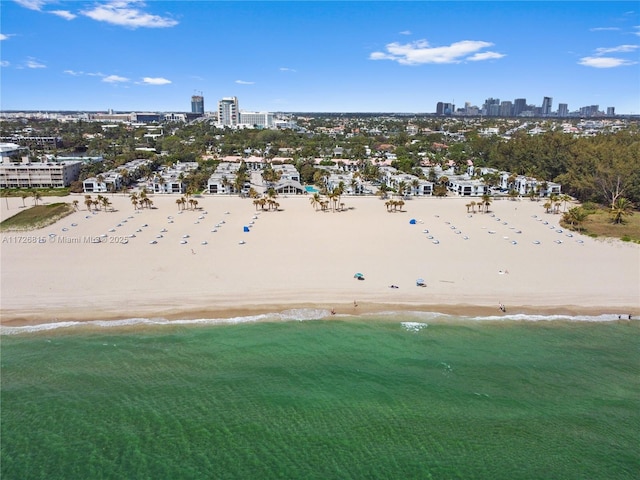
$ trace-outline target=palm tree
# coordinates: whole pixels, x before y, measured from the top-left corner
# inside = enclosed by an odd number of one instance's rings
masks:
[[[93,203],[92,199],[90,195],[85,195],[85,200],[84,202],[87,207],[87,210],[90,211],[93,204]]]
[[[20,194],[21,198],[23,202],[23,208],[26,208],[25,202],[25,198],[26,199],[28,195],[24,192]]]
[[[74,199],[72,203],[74,208],[77,212],[79,210],[78,205],[79,205],[79,201]]]
[[[472,213],[475,213],[475,209],[476,203],[475,201],[471,201],[470,204],[472,209]]]
[[[398,200],[396,203],[400,211],[402,212],[402,207],[403,207],[405,203],[404,200],[400,199],[402,200]]]
[[[313,206],[317,212],[318,210],[318,205],[319,205],[321,201],[321,197],[319,193],[317,192],[310,197],[310,202],[312,206],[312,208]]]
[[[572,226],[577,226],[578,231],[582,230],[581,225],[588,215],[587,211],[581,207],[573,207],[563,214],[563,220],[568,223]]]
[[[552,202],[548,200],[548,201],[543,204],[543,208],[545,208],[546,213],[550,213],[551,208],[553,204],[552,203]]]
[[[34,205],[38,206],[38,202],[41,198],[41,196],[40,192],[36,191],[35,190],[32,194],[34,201]]]
[[[389,200],[385,202],[385,206],[386,206],[388,212],[391,212],[391,208],[395,202],[394,200]]]
[[[491,204],[491,196],[487,194],[484,194],[482,197],[482,202],[484,206],[484,212],[487,213],[488,213],[489,209],[489,207]]]
[[[389,187],[384,183],[381,183],[378,189],[377,195],[381,197],[383,199],[387,197],[387,192],[389,191]]]
[[[470,212],[471,203],[468,203],[465,205],[467,209],[467,213],[471,213]]]
[[[566,194],[562,194],[560,197],[560,199],[564,204],[563,208],[563,212],[566,212],[567,203],[571,201],[572,199],[572,197]]]
[[[412,180],[411,185],[413,189],[413,195],[417,195],[420,184],[419,178],[418,180],[417,178]]]
[[[611,213],[613,223],[618,224],[624,223],[624,217],[632,214],[633,204],[623,197],[619,197],[612,206]]]
[[[351,189],[353,194],[355,195],[357,192],[358,181],[357,180],[354,175],[351,180],[350,183]]]
[[[178,199],[176,199],[175,203],[177,204],[179,212],[181,209],[182,203],[182,199],[180,198]]]
[[[254,198],[253,203],[256,209],[256,211],[258,210],[258,206],[262,205],[261,204],[261,200],[259,199],[255,199]]]
[[[402,198],[404,198],[406,191],[407,187],[407,183],[405,181],[401,181],[398,183],[397,190],[397,194]]]
[[[102,197],[102,199],[100,200],[105,209],[105,211],[107,211],[107,207],[111,205],[111,204],[110,200],[106,197]]]

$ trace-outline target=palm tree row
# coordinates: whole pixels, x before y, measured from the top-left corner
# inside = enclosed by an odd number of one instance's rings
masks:
[[[148,197],[145,188],[138,194],[135,192],[131,193],[130,196],[131,202],[136,210],[137,210],[139,204],[141,209],[146,207],[150,209],[153,205],[153,201]]]
[[[254,198],[253,203],[257,210],[259,206],[263,210],[272,211],[270,210],[279,211],[280,204],[275,200],[277,197],[277,193],[274,188],[269,188],[262,198],[255,198],[257,195],[257,191],[255,194],[251,192],[250,197]],[[267,207],[265,210],[265,205]]]
[[[180,211],[180,209],[184,210],[186,209],[186,205],[189,204],[190,208],[190,209],[194,210],[197,209],[198,203],[198,201],[194,199],[182,197],[176,200],[176,202]],[[190,196],[188,193],[186,197]]]
[[[100,207],[104,207],[105,211],[107,211],[108,207],[111,206],[111,201],[107,197],[100,195],[97,196],[96,199],[92,199],[91,195],[85,195],[85,199],[84,202],[90,212],[92,205],[96,212]],[[74,201],[74,205],[77,209],[77,201]]]
[[[341,197],[344,191],[344,182],[339,182],[341,183],[330,192],[325,189],[322,194],[318,192],[314,193],[310,198],[311,205],[318,211],[319,206],[321,211],[327,211],[330,207],[334,212],[344,210],[344,203],[341,202]]]
[[[398,200],[393,200],[393,199],[385,202],[385,206],[386,206],[388,212],[392,212],[398,210],[402,212],[402,207],[403,207],[405,203],[402,199]]]

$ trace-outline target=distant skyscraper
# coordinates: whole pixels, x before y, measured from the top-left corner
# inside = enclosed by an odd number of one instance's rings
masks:
[[[558,116],[560,117],[564,117],[568,116],[568,104],[564,103],[559,103],[558,106]]]
[[[439,115],[452,115],[454,112],[454,105],[450,103],[440,102],[437,103],[436,114]]]
[[[551,114],[552,102],[552,97],[545,97],[544,96],[542,105],[541,114],[544,116],[548,116]]]
[[[204,100],[203,96],[199,95],[195,95],[191,97],[191,112],[197,114],[204,114]]]
[[[500,116],[505,117],[509,117],[512,115],[513,107],[512,102],[510,101],[502,101],[500,105]]]
[[[483,106],[483,112],[488,116],[499,116],[500,112],[500,99],[488,98]]]
[[[239,112],[238,101],[237,97],[224,97],[218,104],[218,123],[224,126],[236,126],[240,123],[239,120]]]
[[[527,109],[527,105],[526,100],[525,98],[516,98],[514,102],[513,114],[514,116],[518,116]]]
[[[615,116],[615,107],[607,107],[607,116]]]

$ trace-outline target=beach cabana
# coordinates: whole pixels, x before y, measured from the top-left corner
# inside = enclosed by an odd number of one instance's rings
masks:
[[[416,220],[417,219],[412,219],[408,222],[413,225],[417,223]]]
[[[427,286],[424,280],[425,279],[419,278],[416,281],[416,286],[422,287],[426,287]]]
[[[363,274],[361,273],[355,273],[354,276],[357,280],[363,280],[365,279]]]
[[[244,232],[249,232],[250,230],[248,226],[244,226],[243,229]]]

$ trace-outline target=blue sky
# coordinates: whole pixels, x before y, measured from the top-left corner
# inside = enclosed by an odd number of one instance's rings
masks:
[[[481,106],[487,97],[509,100],[526,97],[528,104],[541,105],[543,96],[553,97],[553,111],[559,103],[567,103],[571,111],[587,105],[614,106],[617,113],[640,113],[640,7],[637,1],[573,2],[380,1],[328,2],[296,1],[127,1],[0,0],[0,108],[6,110],[189,111],[191,94],[203,92],[206,111],[215,110],[219,98],[237,95],[241,110],[271,111],[362,112],[434,112],[438,101]]]

